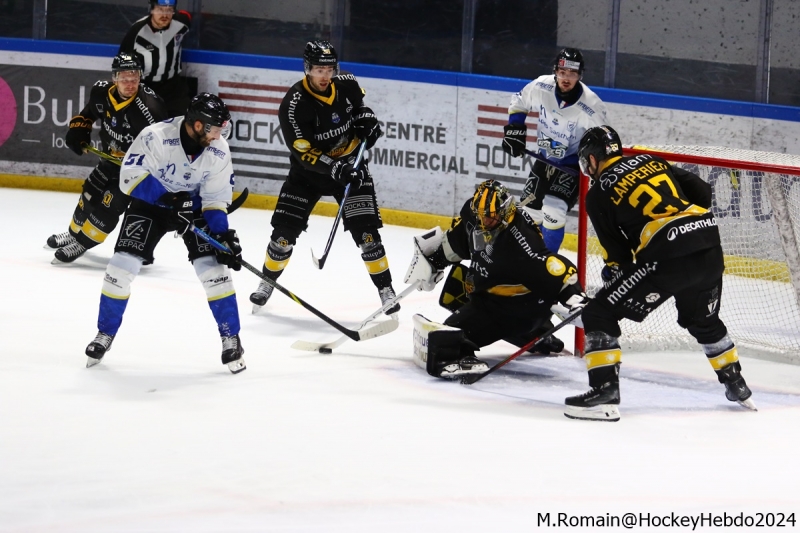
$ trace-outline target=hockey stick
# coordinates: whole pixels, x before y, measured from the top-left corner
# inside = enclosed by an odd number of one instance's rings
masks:
[[[323,343],[299,340],[294,342],[291,347],[298,350],[307,351],[317,351],[324,354],[332,353],[332,350],[343,344],[349,338],[344,335],[334,341]],[[378,316],[415,290],[419,287],[420,282],[418,281],[408,287],[402,292],[387,302],[379,309],[362,321],[356,329],[359,330],[378,317]]]
[[[244,260],[239,261],[245,268],[253,273],[276,289],[284,294],[351,339],[357,341],[366,340],[387,334],[397,329],[399,325],[399,321],[393,320],[383,321],[362,331],[351,330],[343,326],[309,304],[273,280],[264,275],[261,271]],[[215,248],[226,253],[231,253],[230,249],[193,224],[191,224],[188,229],[210,244]]]
[[[322,257],[318,259],[314,254],[313,249],[311,251],[313,260],[316,267],[321,270],[324,266],[326,260],[331,248],[340,220],[341,220],[345,204],[352,184],[348,183],[346,187],[330,234]],[[366,141],[361,141],[360,145],[353,168],[357,169],[362,161],[364,152],[366,148]]]
[[[561,322],[542,335],[530,342],[508,357],[493,366],[487,371],[481,374],[464,375],[461,379],[461,383],[471,385],[487,376],[542,342],[545,338],[550,336],[571,322],[582,313],[583,309],[582,307],[575,312],[567,317]]]
[[[109,154],[95,148],[90,144],[84,143],[80,146],[87,152],[93,153],[101,158],[111,162],[117,165],[121,166],[122,162],[122,159]]]

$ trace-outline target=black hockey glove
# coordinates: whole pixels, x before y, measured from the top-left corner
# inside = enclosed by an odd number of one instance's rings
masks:
[[[354,132],[359,139],[366,141],[366,149],[370,149],[383,134],[375,114],[369,107],[364,106],[358,110],[354,116]]]
[[[352,187],[356,188],[360,187],[362,183],[367,177],[366,172],[361,166],[356,170],[353,165],[344,159],[340,159],[333,164],[331,168],[331,177],[336,181],[342,185],[352,184]]]
[[[504,127],[504,138],[502,142],[502,149],[513,157],[520,157],[524,155],[526,147],[527,126],[524,124],[509,124]]]
[[[98,205],[102,199],[108,183],[109,179],[100,169],[95,167],[83,184],[82,191],[85,201],[92,205]]]
[[[82,144],[89,144],[91,137],[91,131],[93,123],[91,119],[79,115],[75,115],[69,122],[69,129],[65,137],[65,143],[68,148],[78,155],[82,155],[84,152]]]
[[[173,221],[177,226],[176,231],[179,235],[183,235],[188,229],[193,222],[193,203],[190,193],[185,192],[168,192],[164,194],[158,199],[157,203],[172,210],[173,216]]]
[[[214,248],[217,262],[237,271],[241,270],[242,250],[238,236],[235,230],[229,229],[227,232],[214,236],[215,239],[226,246],[232,253],[228,253]]]

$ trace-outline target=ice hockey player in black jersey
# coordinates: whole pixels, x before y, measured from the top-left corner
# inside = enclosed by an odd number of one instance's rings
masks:
[[[141,62],[131,54],[120,53],[112,60],[112,81],[97,81],[91,90],[88,102],[81,112],[70,120],[69,129],[65,137],[65,145],[78,155],[84,155],[84,146],[90,143],[93,124],[99,121],[100,125],[99,137],[102,151],[114,157],[122,157],[143,128],[167,118],[164,102],[149,88],[141,83]],[[119,190],[119,164],[102,158],[84,182],[77,207],[74,211],[68,230],[48,237],[46,249],[56,249],[53,264],[70,263],[92,248],[103,242],[114,229],[128,204],[129,198]]]
[[[191,14],[185,10],[177,11],[177,0],[149,0],[150,14],[136,21],[127,32],[120,45],[119,53],[127,53],[139,58],[143,68],[143,82],[164,100],[170,117],[175,117],[184,114],[191,97],[186,79],[181,75],[181,61],[182,43],[191,26]]]
[[[382,224],[371,173],[366,159],[355,169],[354,164],[357,149],[362,139],[370,149],[383,133],[373,110],[364,104],[364,93],[355,77],[351,73],[340,72],[336,51],[328,41],[310,41],[303,52],[305,77],[290,88],[280,105],[279,116],[282,133],[290,154],[289,176],[282,186],[271,222],[273,229],[262,272],[273,280],[278,278],[286,267],[298,237],[306,228],[312,210],[322,196],[332,196],[341,205],[346,185],[350,184],[350,191],[343,208],[343,225],[361,251],[361,256],[373,283],[378,290],[382,303],[394,298],[391,273],[379,230]],[[250,296],[254,312],[266,304],[274,288],[263,280]],[[396,303],[385,312],[392,315],[400,309]]]
[[[748,386],[742,376],[736,348],[719,316],[722,295],[723,253],[716,221],[711,211],[711,187],[694,174],[671,165],[665,160],[653,155],[623,156],[621,139],[609,125],[589,129],[581,138],[578,155],[582,171],[594,180],[586,199],[586,209],[601,244],[607,254],[602,274],[604,286],[586,306],[582,315],[585,334],[585,354],[591,390],[584,394],[567,398],[565,413],[568,418],[613,421],[619,420],[619,373],[621,358],[619,321],[624,318],[639,322],[670,297],[674,297],[680,326],[686,329],[701,345],[720,382],[724,385],[727,399],[755,409]]]
[[[583,306],[587,300],[577,279],[576,268],[570,260],[546,249],[541,232],[528,213],[517,208],[513,198],[502,184],[492,179],[479,184],[473,197],[466,201],[450,229],[443,233],[437,228],[415,238],[416,253],[406,274],[405,283],[421,282],[421,290],[431,290],[442,276],[442,269],[465,260],[471,261],[466,277],[468,301],[445,320],[444,325],[463,331],[463,342],[458,335],[428,335],[426,370],[430,375],[448,378],[487,371],[489,366],[475,357],[475,350],[502,339],[521,347],[550,329],[551,307],[559,303],[566,312],[572,312]],[[563,342],[555,338],[548,338],[543,342],[554,351],[563,350]],[[437,329],[434,325],[427,324],[427,329]]]

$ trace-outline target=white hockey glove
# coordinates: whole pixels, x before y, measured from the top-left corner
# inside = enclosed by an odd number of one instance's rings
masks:
[[[434,289],[436,285],[444,276],[444,272],[434,267],[427,258],[426,255],[432,255],[441,245],[444,235],[438,226],[422,235],[414,237],[414,246],[415,252],[405,276],[404,282],[408,284],[420,281],[419,290],[430,292]]]
[[[563,304],[558,302],[553,305],[550,310],[563,321],[569,316],[586,306],[591,299],[583,293],[573,295]],[[579,316],[570,322],[576,327],[583,328],[581,316]]]

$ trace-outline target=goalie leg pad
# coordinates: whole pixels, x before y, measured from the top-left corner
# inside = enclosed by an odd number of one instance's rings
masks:
[[[457,377],[464,374],[476,374],[488,371],[488,365],[474,357],[474,352],[477,347],[472,343],[466,340],[462,330],[431,321],[418,314],[413,316],[414,330],[414,363],[433,377]]]

